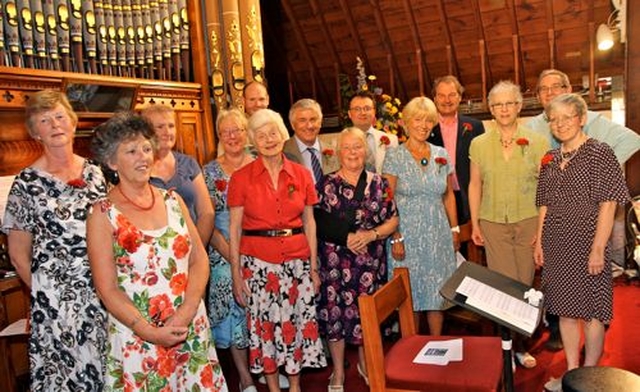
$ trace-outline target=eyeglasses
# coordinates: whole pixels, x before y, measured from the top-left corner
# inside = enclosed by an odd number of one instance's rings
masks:
[[[578,114],[574,114],[572,115],[566,115],[560,116],[553,118],[548,118],[547,121],[550,126],[551,127],[555,127],[569,123],[575,118],[580,116]]]
[[[374,109],[373,108],[372,106],[365,106],[361,107],[354,107],[350,108],[350,110],[358,114],[363,113],[363,112],[366,113],[370,112]]]
[[[228,138],[232,136],[238,136],[244,132],[244,129],[240,128],[233,128],[235,129],[221,130],[218,135],[222,138]]]
[[[503,108],[511,109],[515,107],[519,102],[513,101],[509,101],[507,102],[491,104],[491,108],[495,110],[500,109],[505,109]]]
[[[271,130],[260,132],[256,132],[254,136],[256,142],[258,143],[262,143],[268,140],[269,139],[279,139],[281,138],[281,134],[279,130],[277,129],[269,129]]]
[[[538,89],[539,94],[542,94],[557,93],[567,88],[567,86],[563,84],[554,84],[550,86],[540,86]]]

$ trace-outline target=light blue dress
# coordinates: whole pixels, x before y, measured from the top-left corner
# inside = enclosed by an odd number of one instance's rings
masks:
[[[249,346],[246,311],[235,302],[232,293],[232,281],[229,263],[215,250],[209,247],[210,274],[207,307],[216,347],[221,348],[228,348],[232,346],[242,349]],[[230,178],[223,170],[218,161],[212,161],[203,167],[204,179],[211,197],[215,203],[215,227],[228,241],[230,217],[227,202],[227,191]]]
[[[451,231],[443,202],[443,197],[446,191],[448,175],[453,171],[448,154],[444,148],[430,144],[431,156],[426,168],[416,161],[404,145],[388,150],[384,163],[383,173],[395,176],[397,180],[395,195],[400,220],[399,231],[404,236],[405,260],[397,261],[391,255],[391,246],[389,246],[389,278],[393,275],[394,267],[408,267],[410,274],[414,311],[441,310],[446,303],[438,292],[457,267]]]

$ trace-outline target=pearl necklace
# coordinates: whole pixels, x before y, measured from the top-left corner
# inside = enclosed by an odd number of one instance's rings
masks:
[[[122,190],[121,186],[119,185],[116,187],[125,200],[126,200],[138,209],[144,211],[148,211],[152,209],[155,204],[155,193],[152,188],[150,182],[148,185],[151,193],[151,199],[152,199],[151,203],[148,207],[144,207],[136,203],[128,197],[125,194]]]

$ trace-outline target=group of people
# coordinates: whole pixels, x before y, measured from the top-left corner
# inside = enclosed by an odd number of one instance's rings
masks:
[[[415,313],[425,313],[430,334],[442,334],[445,304],[438,291],[456,268],[456,251],[460,250],[460,225],[470,222],[473,242],[486,248],[488,267],[531,286],[536,267],[543,267],[542,284],[548,314],[557,316],[569,370],[579,366],[581,328],[585,333],[586,365],[596,365],[603,349],[604,327],[612,318],[612,289],[607,245],[617,204],[624,204],[629,197],[620,165],[640,148],[640,136],[589,111],[580,95],[572,94],[567,75],[552,69],[541,74],[537,92],[545,111],[525,126],[518,121],[523,99],[518,85],[505,81],[493,86],[487,100],[494,119],[486,129],[480,121],[457,114],[464,89],[453,75],[435,80],[433,98],[413,97],[402,110],[408,140],[400,146],[396,136],[374,129],[376,104],[367,92],[358,93],[350,100],[348,114],[353,124],[328,141],[319,139],[323,110],[313,99],[300,99],[290,109],[291,138],[281,116],[270,109],[266,86],[252,81],[244,89],[245,108],[220,109],[215,124],[221,155],[201,168],[193,158],[173,151],[177,135],[175,114],[167,107],[153,104],[140,114],[120,113],[96,128],[91,144],[94,162],[74,154],[72,146],[77,118],[64,95],[50,90],[33,94],[26,107],[27,130],[44,147],[42,156],[17,176],[10,191],[3,228],[7,232],[11,261],[31,292],[30,364],[32,390],[228,390],[215,349],[229,349],[243,392],[257,392],[252,374],[261,375],[271,392],[284,388],[299,392],[301,369],[327,366],[324,339],[333,364],[328,391],[344,392],[346,344],[358,346],[357,372],[368,382],[357,297],[377,291],[398,266],[409,268]],[[523,339],[516,339],[517,359],[525,368],[536,365]]]

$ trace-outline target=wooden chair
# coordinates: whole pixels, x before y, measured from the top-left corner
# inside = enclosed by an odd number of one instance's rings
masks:
[[[364,342],[366,363],[371,392],[442,391],[453,392],[462,391],[500,391],[502,371],[502,354],[500,337],[463,337],[463,361],[450,363],[445,366],[417,364],[412,361],[428,341],[452,339],[451,336],[434,337],[416,334],[408,270],[404,268],[395,268],[394,278],[372,295],[359,296],[359,304]],[[396,309],[399,314],[401,338],[390,347],[385,356],[380,326]]]

